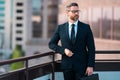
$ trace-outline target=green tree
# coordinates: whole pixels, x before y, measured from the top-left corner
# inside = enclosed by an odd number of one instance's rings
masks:
[[[21,46],[17,44],[14,50],[13,51],[12,56],[11,54],[11,59],[19,58],[20,57],[24,56],[25,52],[24,54],[24,51],[23,51]],[[19,69],[24,67],[24,62],[23,61],[21,62],[16,62],[11,64],[11,70],[14,70]]]

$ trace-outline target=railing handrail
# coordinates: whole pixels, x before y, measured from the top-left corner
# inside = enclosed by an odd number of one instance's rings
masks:
[[[36,58],[40,57],[38,58],[47,56],[52,55],[53,55],[54,52],[50,51],[52,52],[50,52],[39,54],[41,52],[38,52],[33,55],[21,57],[19,58],[6,60],[0,61],[0,65],[2,65],[9,64],[14,62],[25,61],[31,59]]]
[[[11,63],[21,61],[25,61],[31,59],[36,58],[40,57],[38,58],[47,56],[52,55],[56,52],[52,51],[50,52],[43,53],[39,54],[41,53],[39,52],[34,53],[34,55],[26,56],[14,59],[12,59],[0,61],[0,65],[10,64]],[[102,50],[98,50],[94,53],[99,54],[114,54],[112,53],[116,54],[120,54],[120,50],[112,50],[110,51],[111,50],[106,50],[102,51],[104,50],[100,51]]]

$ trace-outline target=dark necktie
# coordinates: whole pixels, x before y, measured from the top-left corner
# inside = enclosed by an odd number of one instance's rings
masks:
[[[71,41],[73,45],[75,42],[75,28],[74,30],[75,25],[74,24],[70,25],[72,26],[71,35]]]

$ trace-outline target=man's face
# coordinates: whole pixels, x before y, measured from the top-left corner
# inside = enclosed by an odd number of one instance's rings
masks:
[[[79,7],[77,6],[72,6],[72,8],[71,6],[67,12],[67,14],[68,18],[74,21],[78,20],[79,16]]]

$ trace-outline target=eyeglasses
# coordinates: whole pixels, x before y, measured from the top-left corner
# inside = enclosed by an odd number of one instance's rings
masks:
[[[79,13],[81,11],[79,10],[67,10],[70,12],[75,13]]]

